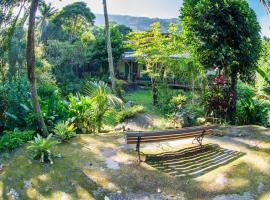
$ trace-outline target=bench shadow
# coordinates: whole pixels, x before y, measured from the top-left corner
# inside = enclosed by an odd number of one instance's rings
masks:
[[[178,151],[152,155],[147,155],[145,162],[149,165],[163,172],[176,177],[188,177],[195,178],[203,175],[221,166],[223,166],[245,155],[245,153],[231,150],[222,148],[217,145],[211,144],[207,144],[202,147],[196,146],[198,147],[192,147],[183,149]]]

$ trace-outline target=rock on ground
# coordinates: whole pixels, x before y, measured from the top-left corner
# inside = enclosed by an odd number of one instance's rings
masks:
[[[221,195],[217,196],[212,200],[255,200],[254,196],[253,194],[249,192],[245,192],[243,195],[235,194]]]

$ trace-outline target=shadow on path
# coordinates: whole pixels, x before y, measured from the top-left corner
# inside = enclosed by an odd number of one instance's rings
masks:
[[[222,148],[217,145],[209,144],[202,147],[203,148],[197,147],[192,147],[188,148],[178,151],[159,154],[153,155],[148,155],[146,159],[146,163],[155,168],[163,172],[173,176],[180,177],[184,177],[186,176],[194,178],[198,177],[207,173],[221,166],[223,166],[245,155],[244,153],[227,149]]]

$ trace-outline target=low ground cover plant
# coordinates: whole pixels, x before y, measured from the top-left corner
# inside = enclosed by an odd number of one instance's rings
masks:
[[[51,149],[53,146],[57,144],[57,141],[52,139],[52,134],[51,134],[46,138],[44,138],[38,134],[39,135],[35,136],[33,141],[30,141],[31,144],[29,145],[27,149],[29,150],[32,155],[33,159],[38,160],[42,163],[48,163],[53,164],[53,159],[54,155],[52,154]]]
[[[0,138],[0,151],[7,150],[12,150],[28,141],[29,141],[33,138],[34,132],[32,131],[22,131],[16,130],[14,131],[4,131],[3,135]]]
[[[59,122],[56,126],[55,125],[54,132],[56,136],[61,142],[66,141],[75,136],[76,134],[76,128],[74,124],[75,123],[70,123],[67,121],[61,121],[63,122]]]
[[[137,114],[145,112],[144,111],[144,107],[141,105],[136,105],[132,106],[128,106],[124,107],[123,108],[120,112],[117,113],[117,123],[122,122],[126,119],[128,119],[136,116]]]

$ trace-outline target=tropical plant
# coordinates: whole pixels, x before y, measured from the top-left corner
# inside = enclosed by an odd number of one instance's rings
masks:
[[[224,0],[206,0],[202,1],[198,0],[185,0],[181,12],[182,31],[185,37],[185,41],[190,50],[190,52],[206,70],[211,70],[218,69],[228,82],[230,88],[230,92],[225,94],[230,95],[231,99],[228,105],[228,119],[231,123],[235,122],[236,105],[237,95],[237,81],[238,77],[245,82],[254,80],[254,76],[261,47],[261,43],[260,26],[257,20],[255,12],[250,8],[248,2],[245,0],[232,0],[228,1]],[[241,32],[244,34],[237,34]]]
[[[239,101],[237,107],[237,123],[241,125],[246,124],[252,124],[267,125],[267,119],[268,113],[270,109],[270,104],[261,100],[256,99],[252,98],[247,98]]]
[[[176,96],[173,96],[170,102],[175,106],[177,107],[185,103],[186,103],[187,99],[187,97],[183,95],[180,94]]]
[[[126,106],[121,109],[120,112],[116,112],[115,114],[117,118],[117,120],[115,120],[119,123],[122,122],[126,119],[128,119],[134,117],[140,113],[143,113],[144,111],[144,107],[141,105],[135,105],[133,106],[129,106],[131,107]]]
[[[94,24],[95,16],[87,6],[88,5],[84,2],[76,2],[63,7],[63,9],[56,13],[54,17],[51,21],[52,27],[52,33],[47,33],[50,35],[48,36],[53,36],[52,39],[57,39],[61,40],[66,39],[70,42],[73,42],[79,39],[80,36],[86,31]]]
[[[90,62],[97,66],[101,66],[105,75],[107,76],[105,81],[99,73],[98,77],[100,81],[101,80],[108,82],[110,74],[109,75],[108,60],[108,56],[107,49],[103,47],[107,46],[106,45],[106,37],[104,36],[105,28],[96,26],[92,28],[92,31],[95,37],[95,40],[91,41],[91,43],[89,43],[87,48],[89,49],[90,46],[89,54],[89,58]],[[121,26],[117,24],[110,24],[110,29],[111,45],[113,46],[112,51],[113,59],[115,63],[117,63],[126,49],[124,46],[125,37],[126,35],[121,34]]]
[[[94,117],[97,124],[97,131],[100,132],[102,127],[103,122],[105,113],[113,106],[117,105],[122,104],[122,100],[111,93],[111,91],[107,84],[101,81],[97,82],[87,82],[85,85],[84,89],[84,93],[91,98],[92,104],[92,113]]]
[[[54,8],[51,3],[48,3],[48,4],[43,0],[41,0],[39,3],[39,7],[38,7],[40,14],[40,16],[38,18],[38,26],[40,27],[40,31],[41,37],[42,39],[42,34],[44,30],[46,25],[48,25],[50,17],[51,18],[55,13],[56,15],[57,9]]]
[[[65,141],[75,136],[76,134],[76,128],[74,124],[75,123],[69,123],[67,120],[66,122],[62,121],[63,122],[59,122],[55,127],[54,132],[56,136],[61,142],[64,141]]]
[[[58,143],[57,142],[57,141],[50,139],[52,138],[52,134],[48,135],[47,138],[44,138],[39,135],[35,136],[33,141],[30,141],[31,145],[27,148],[32,154],[33,158],[40,161],[41,163],[48,162],[51,164],[53,164],[53,153],[52,155],[51,148]]]
[[[0,138],[0,150],[12,150],[28,141],[30,141],[33,137],[33,131],[20,131],[17,129],[13,131],[4,131],[3,135]]]
[[[183,50],[182,45],[181,38],[178,33],[178,27],[174,24],[170,24],[168,32],[170,33],[168,37],[160,32],[160,23],[156,22],[151,25],[151,29],[146,32],[131,32],[127,35],[128,41],[126,47],[133,49],[135,51],[134,53],[138,62],[144,64],[147,68],[145,72],[151,78],[152,90],[152,95],[153,105],[157,105],[158,101],[158,88],[159,82],[163,82],[165,75],[168,70],[167,68],[173,64],[177,59],[171,55],[179,55]]]

